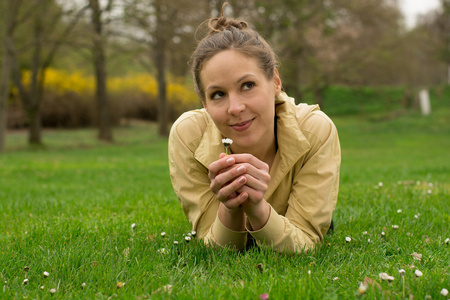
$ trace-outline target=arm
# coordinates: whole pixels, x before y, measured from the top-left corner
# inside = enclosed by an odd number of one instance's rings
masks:
[[[194,155],[202,135],[202,129],[195,115],[190,115],[182,117],[174,124],[171,130],[169,138],[169,161],[170,173],[173,187],[182,207],[184,212],[192,225],[193,230],[197,231],[198,237],[205,239],[205,242],[223,247],[227,245],[241,249],[245,246],[246,240],[246,231],[239,232],[231,230],[224,226],[217,217],[220,202],[218,201],[216,196],[210,189],[210,180],[208,176],[208,169],[198,161],[196,160]]]
[[[273,197],[286,197],[288,205],[284,217],[272,209],[266,225],[261,230],[249,231],[260,244],[266,244],[279,251],[290,252],[298,252],[309,249],[322,240],[329,227],[337,199],[339,179],[340,157],[340,147],[336,128],[328,118],[319,113],[312,116],[302,128],[310,143],[311,148],[291,170],[292,174],[281,189],[287,191],[286,194],[282,193],[274,194]],[[271,203],[278,199],[269,199]]]

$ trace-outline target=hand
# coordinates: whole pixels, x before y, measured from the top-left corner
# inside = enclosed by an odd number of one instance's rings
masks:
[[[236,163],[236,159],[231,155],[227,156],[225,153],[221,153],[218,160],[210,164],[208,176],[211,182],[210,186],[210,190],[215,193],[218,200],[228,209],[237,209],[242,203],[246,201],[248,197],[248,193],[241,193],[237,191],[240,188],[248,181],[244,174],[246,170],[245,166]]]
[[[258,159],[254,156],[250,154],[238,154],[226,155],[222,153],[217,161],[212,163],[209,167],[209,177],[211,181],[210,189],[217,195],[217,198],[229,208],[235,208],[243,204],[243,208],[247,213],[251,213],[251,210],[256,208],[264,198],[264,195],[267,190],[270,181],[269,166],[264,162]]]

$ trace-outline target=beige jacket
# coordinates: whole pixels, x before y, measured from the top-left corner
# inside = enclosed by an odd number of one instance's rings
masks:
[[[270,172],[271,179],[264,197],[272,207],[269,219],[264,227],[257,231],[234,232],[225,227],[217,217],[219,202],[209,188],[208,166],[219,158],[219,154],[225,151],[221,141],[223,137],[214,124],[208,113],[203,109],[184,113],[174,124],[171,130],[169,140],[169,164],[172,183],[176,194],[187,217],[200,238],[204,238],[206,243],[222,247],[228,246],[240,249],[245,247],[247,234],[251,234],[259,245],[265,244],[278,251],[291,252],[298,252],[309,249],[322,240],[329,228],[338,195],[340,160],[340,146],[337,131],[331,120],[321,111],[317,105],[295,104],[293,99],[283,93],[276,98],[277,132],[278,150]]]

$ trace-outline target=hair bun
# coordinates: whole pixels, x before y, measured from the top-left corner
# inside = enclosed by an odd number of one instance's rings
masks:
[[[241,30],[246,29],[248,26],[247,22],[225,17],[224,14],[224,9],[228,4],[228,2],[225,2],[222,6],[221,14],[220,17],[212,18],[208,21],[208,26],[210,30],[208,35],[211,35],[231,28],[235,28]]]
[[[242,30],[248,27],[248,26],[247,22],[234,19],[230,19],[225,17],[222,14],[222,16],[210,19],[208,23],[208,26],[210,30],[209,35],[232,28],[233,27],[237,29]]]

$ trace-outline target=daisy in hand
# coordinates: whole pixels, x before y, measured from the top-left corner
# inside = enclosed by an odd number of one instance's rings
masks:
[[[228,138],[224,138],[226,139],[222,139],[222,142],[225,148],[226,152],[227,156],[228,154],[228,148],[230,147],[233,142],[234,141]]]

